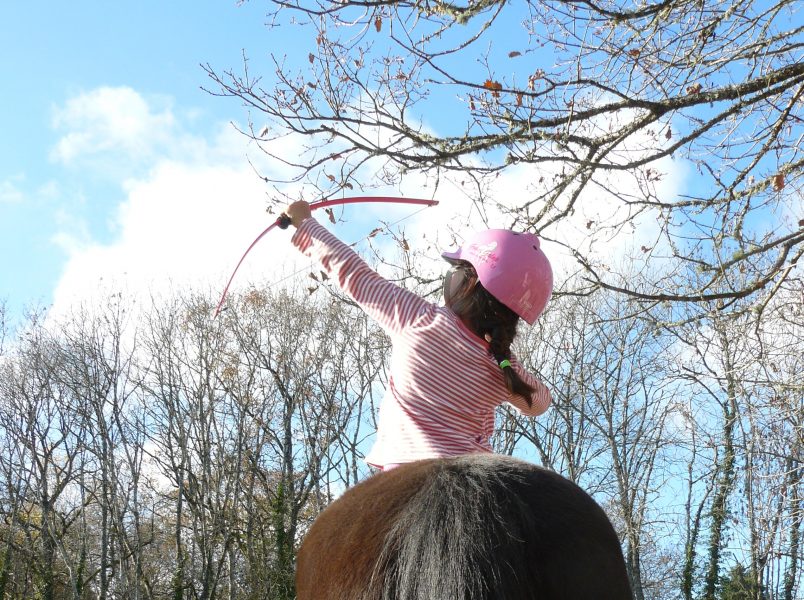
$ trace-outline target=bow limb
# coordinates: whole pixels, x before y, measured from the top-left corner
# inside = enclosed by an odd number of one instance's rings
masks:
[[[230,286],[236,274],[246,257],[256,244],[268,233],[277,226],[282,226],[282,218],[280,217],[263,231],[251,244],[244,253],[237,264],[230,277],[224,289],[214,313],[215,319],[221,311]]]
[[[425,199],[384,196],[369,196],[365,197],[349,197],[319,201],[310,204],[311,211],[316,209],[339,205],[361,203],[388,203],[433,206],[437,205],[439,201]],[[285,229],[291,224],[287,215],[282,214],[253,241],[239,260],[225,287],[214,313],[215,318],[221,311],[230,286],[238,270],[248,254],[262,238],[277,226],[281,229]]]
[[[368,197],[350,197],[327,200],[323,200],[310,204],[311,210],[337,205],[359,203],[385,203],[408,204],[413,204],[429,206],[434,206],[438,204],[438,201],[425,199],[382,196],[370,196]]]

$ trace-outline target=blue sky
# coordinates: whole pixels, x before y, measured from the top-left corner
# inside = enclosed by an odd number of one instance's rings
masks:
[[[8,301],[12,314],[28,303],[49,302],[70,256],[58,239],[67,232],[85,241],[109,242],[119,231],[112,222],[125,196],[120,181],[143,176],[168,149],[151,145],[152,155],[137,158],[109,147],[109,142],[89,135],[83,147],[58,157],[59,143],[71,134],[78,137],[92,115],[77,107],[70,115],[70,103],[99,89],[128,90],[144,99],[152,112],[171,116],[176,130],[203,138],[215,135],[228,120],[242,117],[236,103],[213,97],[200,89],[208,81],[199,64],[208,62],[218,69],[239,65],[244,47],[256,52],[270,44],[272,34],[266,27],[259,3],[237,5],[233,2],[163,2],[109,3],[83,0],[74,3],[6,2],[0,8],[0,68],[4,80],[0,116],[0,253],[4,257],[0,271],[0,296]]]

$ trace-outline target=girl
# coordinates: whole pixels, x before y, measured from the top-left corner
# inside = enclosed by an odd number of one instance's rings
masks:
[[[510,350],[519,317],[532,324],[543,311],[552,292],[552,271],[535,235],[504,230],[486,230],[471,237],[461,249],[441,255],[453,266],[444,279],[445,306],[438,306],[382,278],[353,251],[312,218],[308,202],[300,201],[290,204],[284,212],[296,229],[291,242],[306,255],[315,258],[343,291],[356,301],[390,336],[393,348],[388,388],[381,405],[376,442],[366,458],[367,464],[386,470],[403,463],[422,459],[491,451],[490,439],[494,430],[495,408],[505,401],[527,416],[537,416],[548,410],[552,397],[544,384],[522,368]]]

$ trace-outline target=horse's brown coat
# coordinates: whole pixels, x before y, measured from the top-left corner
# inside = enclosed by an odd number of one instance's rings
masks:
[[[347,491],[320,515],[305,538],[297,557],[297,600],[554,600],[563,599],[628,600],[632,598],[619,541],[604,512],[582,489],[557,474],[513,458],[487,454],[414,462],[371,477]]]

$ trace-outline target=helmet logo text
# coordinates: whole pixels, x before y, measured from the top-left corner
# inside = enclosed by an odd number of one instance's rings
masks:
[[[498,261],[498,256],[494,251],[497,247],[497,241],[493,241],[487,244],[480,244],[474,243],[469,246],[469,253],[476,257],[480,261],[488,264],[491,268],[495,267]]]

